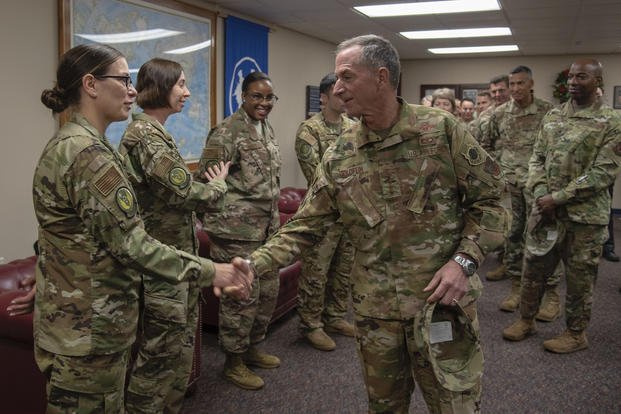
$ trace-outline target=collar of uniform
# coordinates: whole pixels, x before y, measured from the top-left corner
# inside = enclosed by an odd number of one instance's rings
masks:
[[[85,129],[91,134],[96,137],[102,140],[107,141],[107,139],[102,135],[99,132],[81,113],[74,112],[71,117],[69,122],[71,122],[79,125]]]
[[[163,126],[158,120],[151,116],[143,112],[138,113],[132,113],[132,121],[141,121],[146,122],[150,124],[155,128],[169,141],[176,147],[173,137],[167,132]]]
[[[116,157],[120,160],[123,158],[114,147],[113,147],[105,136],[100,134],[98,130],[81,114],[76,112],[71,117],[70,122],[77,124],[84,128],[88,132],[101,141],[114,155]]]
[[[247,130],[252,140],[258,141],[262,140],[258,133],[255,127],[254,123],[259,122],[263,129],[265,135],[269,134],[268,133],[267,122],[265,121],[259,121],[255,120],[249,116],[245,110],[240,106],[238,110],[234,115],[241,117],[248,126]]]
[[[517,115],[529,115],[536,114],[538,106],[537,104],[537,100],[534,96],[532,101],[527,107],[523,108],[518,105],[513,98],[505,104],[501,105],[499,108],[505,107],[506,111],[512,114]]]
[[[603,98],[599,97],[595,101],[592,105],[584,108],[578,108],[574,106],[572,99],[568,100],[561,108],[561,110],[565,115],[569,117],[586,118],[592,118],[601,109],[604,104]]]
[[[410,117],[414,116],[413,110],[402,97],[397,97],[397,101],[399,102],[400,106],[399,116],[397,121],[391,128],[386,138],[383,138],[372,130],[368,128],[364,122],[364,117],[361,118],[361,127],[358,134],[357,140],[358,144],[358,148],[370,143],[375,143],[383,141],[386,144],[381,146],[387,146],[392,145],[394,140],[402,141],[399,133],[404,127],[408,125],[410,121]]]

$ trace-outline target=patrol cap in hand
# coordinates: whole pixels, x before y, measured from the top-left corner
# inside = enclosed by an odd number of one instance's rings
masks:
[[[563,228],[556,219],[545,219],[537,209],[533,209],[529,217],[527,224],[527,231],[525,241],[525,248],[532,254],[536,256],[544,256],[551,250],[562,235],[561,233]]]
[[[418,337],[416,342],[424,346],[423,352],[427,354],[437,379],[445,389],[455,392],[462,392],[473,388],[479,383],[482,376],[483,366],[483,355],[478,334],[472,325],[472,321],[460,305],[446,306],[435,303],[425,304],[420,316],[414,319],[414,335]]]

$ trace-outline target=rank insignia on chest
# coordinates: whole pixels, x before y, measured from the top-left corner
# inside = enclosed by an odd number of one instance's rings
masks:
[[[483,154],[480,149],[473,145],[468,147],[465,153],[463,154],[468,161],[470,165],[478,165],[484,162],[485,160],[483,156]]]
[[[127,187],[120,187],[116,192],[116,202],[120,209],[125,213],[127,217],[133,217],[136,211],[136,205],[133,194]]]
[[[183,168],[179,167],[175,167],[169,172],[168,176],[170,183],[180,188],[185,188],[188,184],[189,180],[189,176]]]

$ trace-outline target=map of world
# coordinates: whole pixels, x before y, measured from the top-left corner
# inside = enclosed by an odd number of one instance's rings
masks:
[[[182,156],[188,161],[199,159],[207,135],[210,129],[211,57],[212,52],[211,37],[211,20],[174,12],[167,9],[157,9],[153,6],[115,0],[73,0],[72,17],[72,46],[93,42],[107,44],[119,50],[126,56],[134,85],[138,70],[143,63],[155,57],[176,61],[182,65],[191,95],[181,113],[171,115],[164,126],[175,138]],[[116,147],[131,118],[127,121],[112,123],[105,133],[108,138]],[[140,108],[136,106],[133,110],[139,112]]]

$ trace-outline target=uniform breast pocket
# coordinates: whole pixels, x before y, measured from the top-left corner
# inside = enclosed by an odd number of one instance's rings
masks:
[[[422,164],[418,175],[416,178],[412,187],[412,194],[407,204],[407,209],[415,214],[422,214],[428,204],[432,188],[439,172],[440,166],[430,159],[425,159]]]
[[[270,157],[269,153],[264,146],[257,142],[258,143],[251,143],[241,146],[239,150],[240,154],[240,163],[242,179],[247,188],[252,188],[260,184],[265,181],[268,175],[268,169]]]
[[[359,181],[354,177],[345,184],[343,188],[343,210],[342,219],[351,237],[352,242],[357,249],[361,251],[370,251],[374,249],[381,224],[385,219],[378,208]]]

